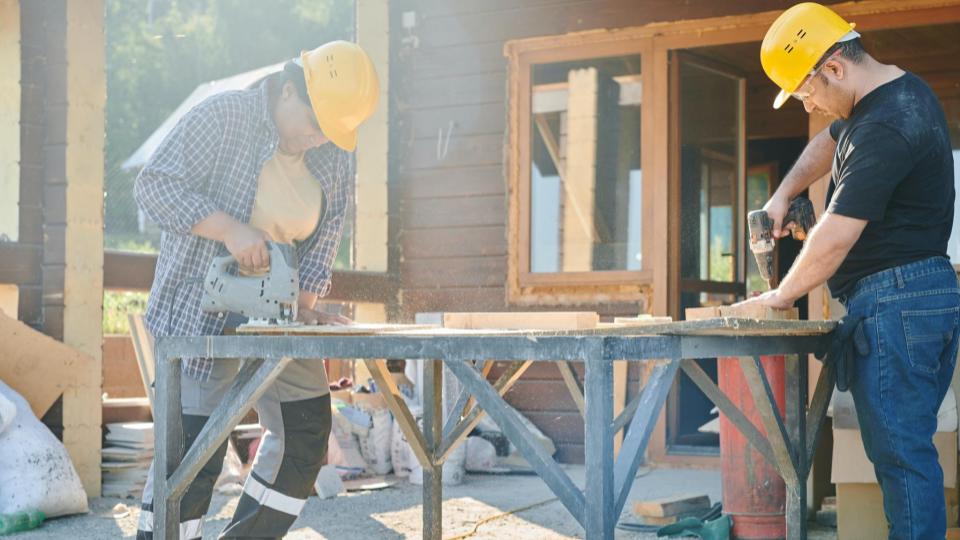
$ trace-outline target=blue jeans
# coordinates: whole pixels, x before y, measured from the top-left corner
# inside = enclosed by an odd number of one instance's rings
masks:
[[[954,269],[946,258],[936,257],[896,267],[862,278],[848,296],[841,299],[850,314],[865,316],[864,328],[871,350],[868,356],[857,358],[851,387],[866,453],[873,464],[883,495],[884,512],[890,526],[889,539],[943,539],[945,535],[945,506],[942,471],[933,441],[939,408],[949,386],[955,366],[960,328],[960,290]]]

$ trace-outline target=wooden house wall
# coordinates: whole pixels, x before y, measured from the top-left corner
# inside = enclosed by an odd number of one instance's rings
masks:
[[[507,65],[502,49],[507,40],[604,28],[639,26],[647,23],[753,13],[788,8],[793,0],[748,0],[735,2],[655,0],[397,0],[392,3],[391,116],[391,189],[393,242],[400,247],[392,255],[401,277],[400,317],[411,321],[415,313],[429,311],[500,311],[512,309],[506,300],[507,254],[507,198],[504,165]],[[583,461],[583,425],[553,365],[531,370],[507,397],[557,443],[562,461]],[[608,314],[636,312],[637,306],[581,306]],[[409,32],[401,26],[403,12],[415,12],[416,26]],[[635,389],[639,370],[631,369],[631,394]]]

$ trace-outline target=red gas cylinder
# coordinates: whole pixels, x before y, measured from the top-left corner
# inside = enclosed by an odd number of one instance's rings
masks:
[[[738,539],[784,539],[786,535],[785,513],[786,499],[785,484],[774,465],[766,460],[725,416],[720,414],[720,446],[721,456],[723,513],[731,515],[733,522],[732,537]],[[737,358],[719,358],[718,363],[718,386],[761,432],[765,432],[751,393]],[[780,356],[768,356],[761,359],[781,415],[785,412],[785,375],[784,358]]]

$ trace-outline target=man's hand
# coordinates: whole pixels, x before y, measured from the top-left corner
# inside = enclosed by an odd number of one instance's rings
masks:
[[[790,224],[785,228],[783,228],[783,220],[788,212],[790,205],[790,200],[782,196],[775,193],[768,202],[764,205],[763,209],[774,222],[772,234],[775,239],[779,239],[791,234],[791,229],[794,224]]]
[[[777,288],[766,292],[760,295],[735,304],[734,307],[738,307],[752,305],[758,305],[778,309],[788,309],[793,306],[794,300],[788,299],[783,296]]]
[[[298,309],[297,320],[308,326],[325,325],[343,326],[353,324],[352,320],[342,315],[316,311],[311,309],[301,307]]]
[[[242,268],[253,271],[260,271],[269,268],[270,258],[266,243],[270,238],[266,232],[242,223],[234,223],[226,232],[224,236],[224,243],[228,251],[237,261]]]

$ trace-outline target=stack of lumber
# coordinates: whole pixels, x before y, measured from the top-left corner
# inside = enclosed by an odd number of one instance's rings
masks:
[[[705,495],[681,495],[655,500],[634,502],[633,507],[634,512],[642,524],[658,526],[664,526],[672,524],[685,517],[697,517],[706,513],[711,508],[709,496]]]
[[[153,424],[148,422],[107,423],[106,442],[101,452],[102,460],[101,466],[103,475],[102,491],[103,497],[139,497],[145,485],[151,461],[153,457],[154,439]]]

